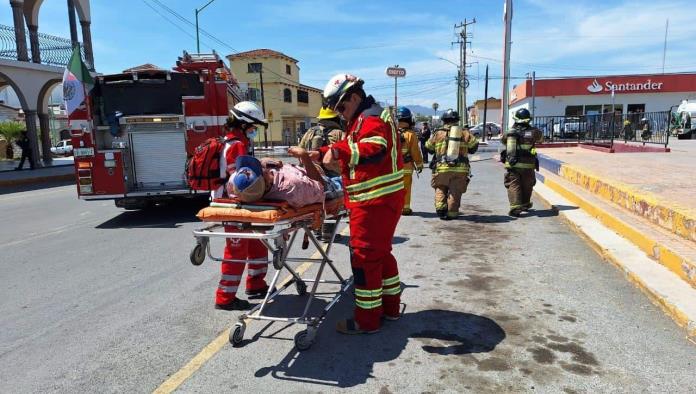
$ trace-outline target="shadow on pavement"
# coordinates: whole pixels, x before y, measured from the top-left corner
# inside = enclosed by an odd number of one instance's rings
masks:
[[[461,355],[490,352],[506,338],[505,331],[494,321],[486,317],[468,313],[435,309],[403,314],[401,320],[394,322],[384,322],[382,330],[377,334],[348,336],[337,333],[334,328],[336,321],[352,315],[353,302],[351,297],[342,297],[325,321],[319,326],[316,343],[308,350],[300,352],[294,348],[276,365],[259,368],[254,375],[260,378],[269,374],[277,379],[319,385],[345,388],[365,384],[372,374],[374,364],[397,359],[410,341],[415,340],[423,351],[436,356],[445,355]],[[280,327],[278,333],[288,327]]]
[[[46,189],[65,186],[71,185],[75,185],[75,180],[68,180],[66,181],[50,181],[31,184],[11,186],[8,186],[0,188],[0,195],[8,194],[12,193],[30,191]],[[75,195],[77,199],[77,192],[75,189]]]
[[[439,216],[434,212],[416,212],[414,211],[411,216],[415,216],[423,218],[436,218]]]
[[[147,228],[178,228],[181,223],[200,222],[196,215],[199,210],[208,205],[207,201],[193,201],[181,201],[140,210],[125,211],[113,218],[96,226],[99,229]]]

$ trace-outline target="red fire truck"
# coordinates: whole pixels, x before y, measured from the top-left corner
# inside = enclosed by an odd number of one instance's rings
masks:
[[[190,190],[186,180],[186,165],[195,148],[208,138],[223,135],[229,109],[240,100],[239,86],[232,73],[217,54],[189,54],[184,52],[172,70],[150,70],[98,76],[85,104],[69,116],[79,199],[88,200],[114,200],[117,207],[132,209],[146,208],[162,201],[177,198],[205,197],[209,193]]]

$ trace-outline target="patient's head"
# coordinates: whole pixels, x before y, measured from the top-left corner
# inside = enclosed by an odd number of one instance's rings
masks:
[[[267,188],[268,177],[259,160],[251,156],[239,156],[236,161],[236,170],[228,183],[229,191],[238,197],[241,202],[253,202],[261,199]],[[272,178],[269,180],[272,182]]]

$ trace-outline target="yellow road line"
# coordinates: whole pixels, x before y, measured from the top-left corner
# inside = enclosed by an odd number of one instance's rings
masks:
[[[229,333],[230,329],[225,329],[222,333],[206,346],[192,359],[178,371],[172,375],[153,392],[155,394],[168,394],[173,392],[225,346],[229,343]],[[297,267],[296,272],[300,276],[311,267],[313,263],[306,262]],[[282,287],[294,277],[289,275],[277,286]],[[348,234],[349,229],[347,226],[340,234],[344,236]],[[319,258],[321,254],[317,251],[309,258]],[[248,323],[252,320],[248,318],[243,321]]]

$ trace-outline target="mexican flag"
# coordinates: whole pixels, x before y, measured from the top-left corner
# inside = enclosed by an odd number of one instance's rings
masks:
[[[75,46],[72,53],[71,58],[64,72],[62,83],[63,89],[63,99],[65,102],[67,114],[69,115],[77,109],[85,100],[86,93],[91,89],[94,84],[94,80],[90,74],[88,69],[81,59],[80,48]]]

